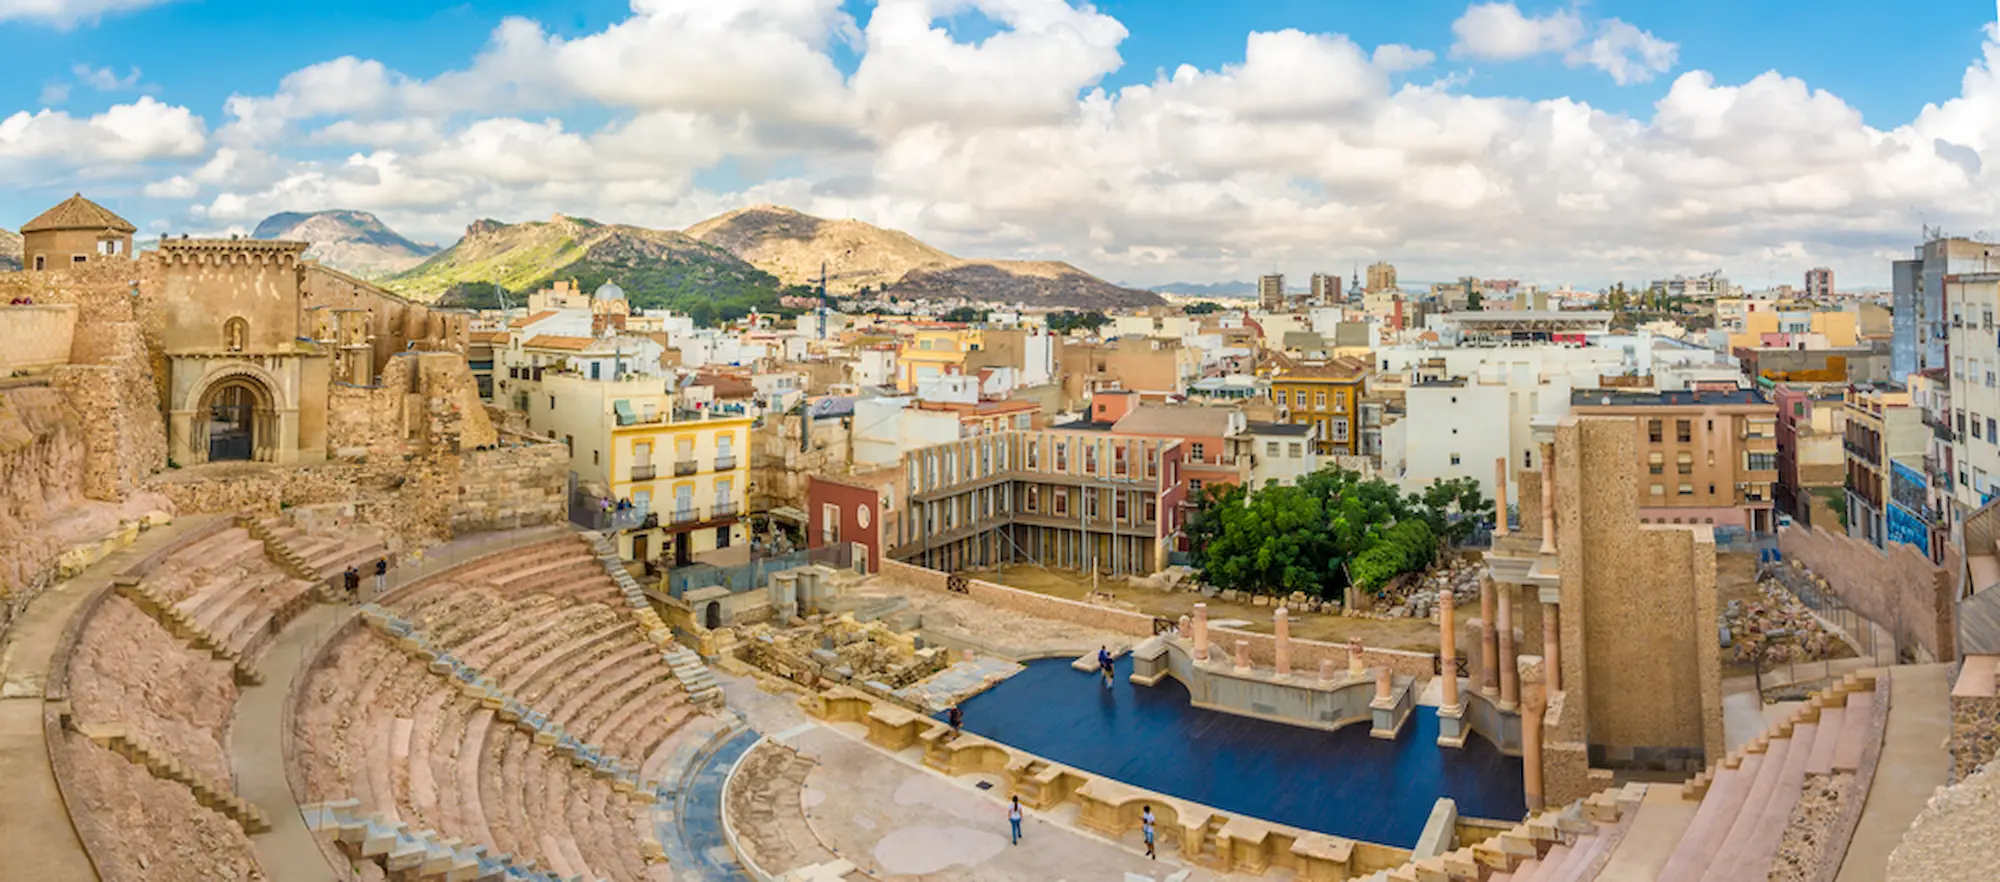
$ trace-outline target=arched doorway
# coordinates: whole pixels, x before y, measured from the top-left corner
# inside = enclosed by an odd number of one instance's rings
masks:
[[[209,388],[203,396],[198,413],[203,423],[196,438],[205,440],[206,460],[210,462],[233,461],[268,461],[273,444],[276,421],[271,396],[262,383],[250,376],[239,375],[222,379]]]
[[[719,602],[711,602],[706,606],[704,618],[704,627],[712,630],[720,627],[721,623],[720,610]]]

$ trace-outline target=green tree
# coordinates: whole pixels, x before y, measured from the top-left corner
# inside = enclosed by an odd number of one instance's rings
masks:
[[[989,311],[966,306],[956,308],[946,313],[941,317],[941,321],[960,323],[977,323],[986,321],[990,315]]]
[[[1094,332],[1111,321],[1102,311],[1079,312],[1069,311],[1061,311],[1047,316],[1046,323],[1051,332],[1058,334],[1065,334],[1076,329]]]
[[[704,327],[716,327],[718,320],[718,308],[714,302],[703,300],[693,304],[688,308],[687,313],[697,326]]]
[[[1222,311],[1224,306],[1211,301],[1201,301],[1185,305],[1183,309],[1185,315],[1204,315]]]
[[[1474,290],[1468,293],[1467,300],[1467,307],[1468,311],[1483,311],[1483,296],[1481,292]]]

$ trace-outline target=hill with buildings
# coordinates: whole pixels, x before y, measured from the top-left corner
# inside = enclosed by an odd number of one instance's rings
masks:
[[[866,291],[885,292],[901,298],[963,299],[994,303],[1023,303],[1034,306],[1109,308],[1156,304],[1162,301],[1154,293],[1111,284],[1066,263],[961,259],[905,233],[881,228],[856,220],[827,220],[784,207],[766,205],[737,210],[688,227],[688,236],[725,249],[790,285],[816,285],[824,263],[829,291],[840,296]]]
[[[362,211],[336,209],[316,212],[285,212],[273,215],[258,224],[252,234],[252,238],[303,241],[311,244],[305,256],[347,273],[366,278],[376,278],[409,269],[440,250],[437,246],[410,240],[389,227],[373,214]]]
[[[725,250],[681,233],[599,222],[557,214],[550,221],[509,224],[484,219],[470,225],[461,241],[409,270],[384,279],[384,285],[414,299],[471,306],[497,305],[495,286],[515,299],[556,279],[575,280],[587,290],[615,281],[634,306],[671,308],[697,315],[712,310],[725,317],[753,309],[775,309],[782,286],[777,278]]]
[[[0,228],[0,270],[18,270],[22,268],[23,245],[21,236],[14,232]]]

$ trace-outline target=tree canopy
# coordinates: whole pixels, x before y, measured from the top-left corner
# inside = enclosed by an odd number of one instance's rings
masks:
[[[1468,478],[1435,481],[1420,492],[1405,495],[1383,479],[1363,479],[1358,472],[1331,466],[1301,478],[1296,486],[1269,485],[1253,493],[1238,485],[1213,485],[1206,489],[1188,526],[1194,565],[1203,580],[1214,587],[1264,593],[1304,592],[1321,597],[1338,597],[1350,583],[1365,590],[1379,590],[1400,575],[1428,567],[1448,544],[1465,541],[1492,515],[1492,503],[1480,495],[1478,482]]]
[[[1071,311],[1061,311],[1047,315],[1046,324],[1050,331],[1057,334],[1065,334],[1073,330],[1095,331],[1111,321],[1102,311],[1077,312]]]
[[[1221,311],[1225,308],[1220,304],[1210,301],[1199,301],[1185,305],[1183,309],[1185,315],[1203,315]]]

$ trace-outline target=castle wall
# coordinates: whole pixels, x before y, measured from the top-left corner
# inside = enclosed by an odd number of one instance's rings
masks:
[[[164,347],[168,354],[229,352],[235,342],[245,353],[294,353],[300,332],[298,256],[303,244],[241,241],[169,241],[147,261],[166,265],[159,298],[164,310]],[[225,335],[225,325],[233,319],[243,320],[242,339],[233,342]]]
[[[11,376],[18,372],[31,372],[69,363],[78,310],[74,304],[21,305],[6,305],[8,299],[0,299],[0,379]]]
[[[1828,584],[1847,606],[1894,634],[1899,647],[1916,647],[1931,660],[1948,661],[1956,658],[1954,620],[1954,574],[1959,566],[1956,549],[1947,550],[1947,568],[1940,568],[1911,546],[1893,542],[1886,550],[1818,527],[1791,526],[1779,531],[1779,549],[1786,557],[1801,561]]]
[[[376,370],[382,369],[394,355],[410,349],[413,342],[421,349],[447,349],[464,353],[469,345],[470,315],[456,311],[440,310],[396,296],[367,282],[316,263],[304,263],[300,279],[300,308],[366,309]]]

